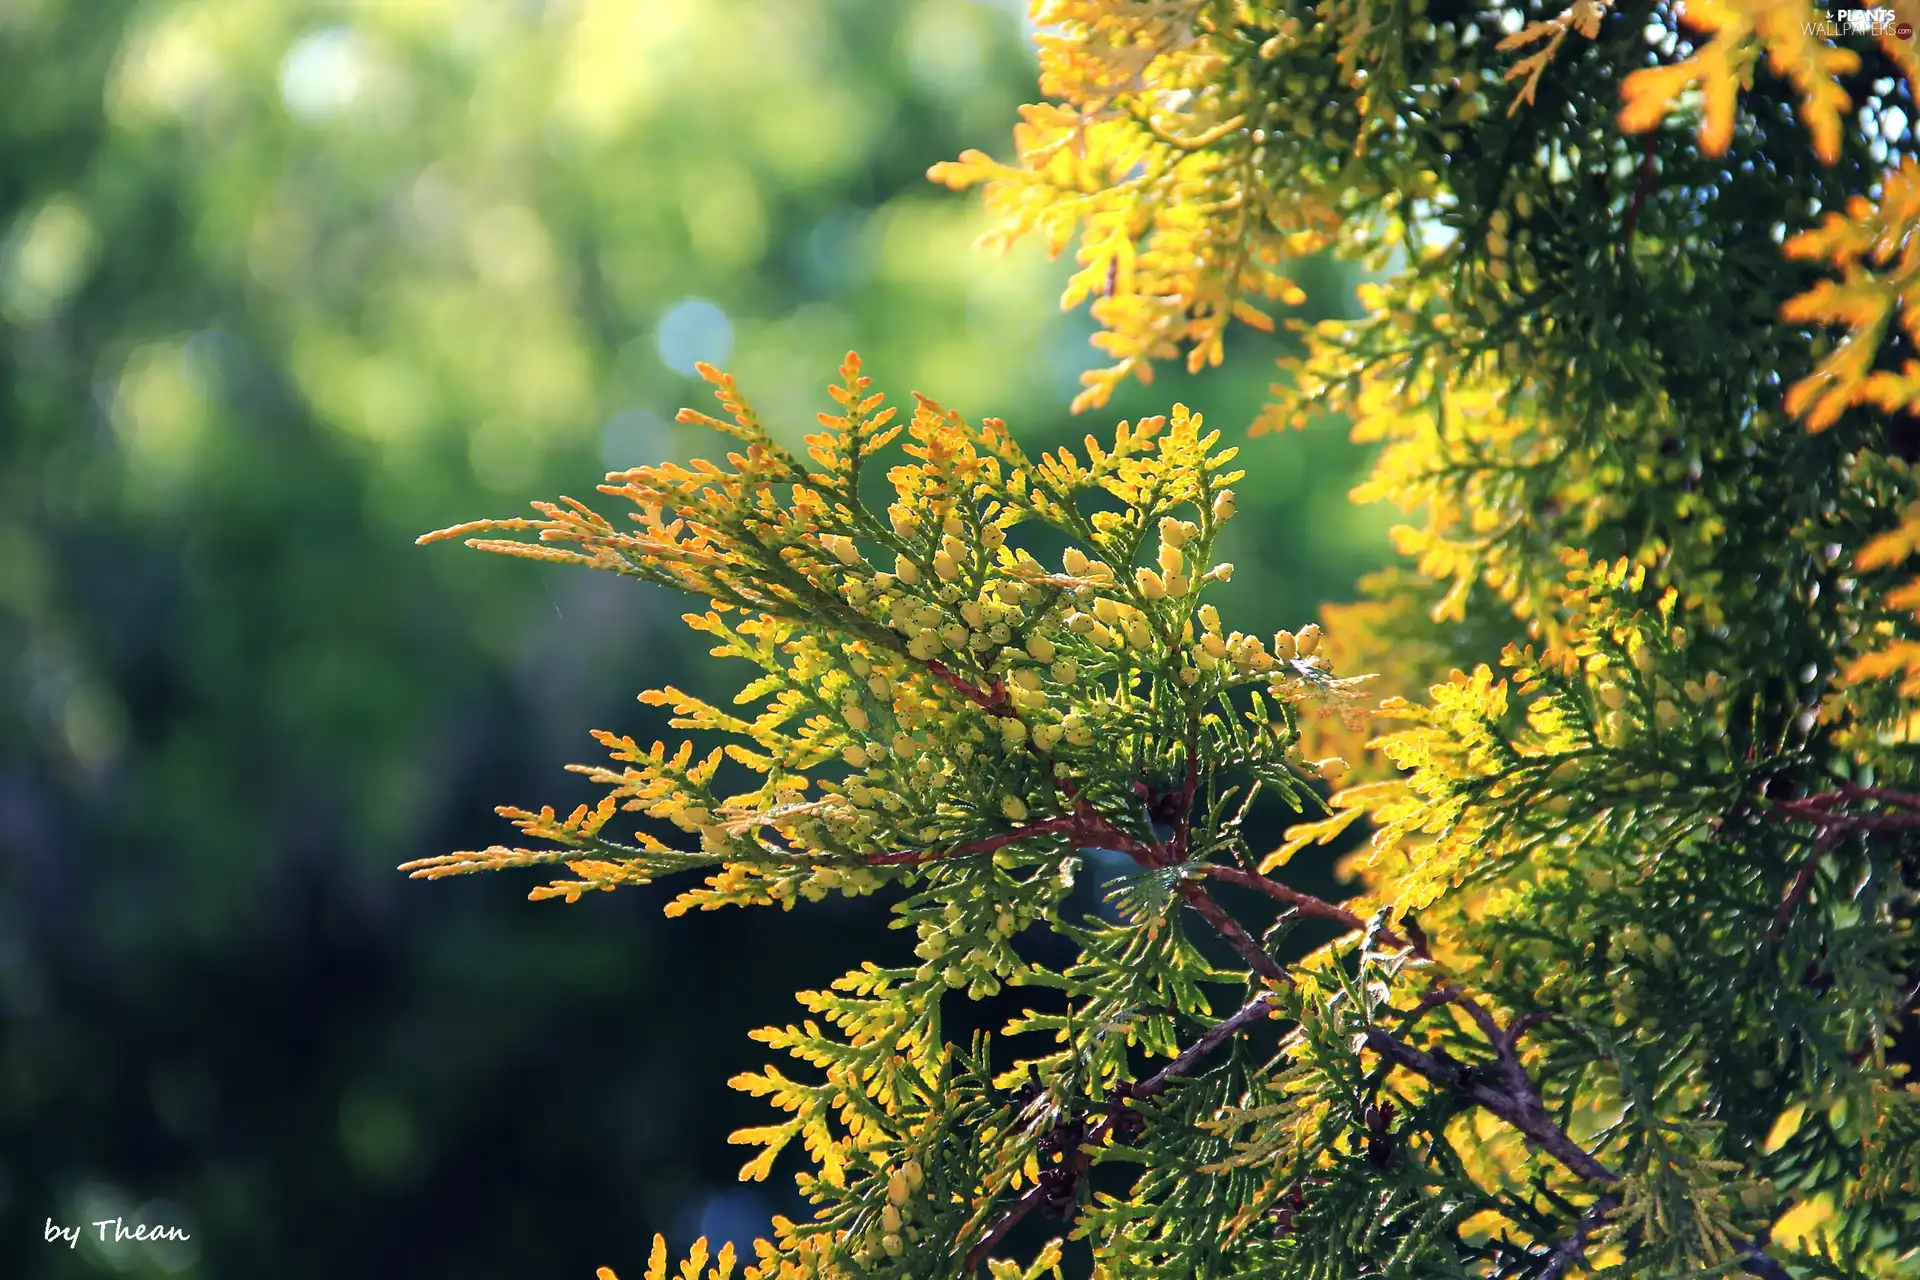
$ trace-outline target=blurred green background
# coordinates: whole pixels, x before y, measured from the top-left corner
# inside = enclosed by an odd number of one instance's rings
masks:
[[[710,448],[671,415],[708,399],[693,359],[729,367],[766,416],[797,440],[849,346],[894,399],[920,388],[971,415],[1000,414],[1035,448],[1186,400],[1235,437],[1255,411],[1280,342],[1243,333],[1225,371],[1130,390],[1109,412],[1067,418],[1091,325],[1055,305],[1068,263],[976,252],[978,201],[927,184],[926,166],[974,145],[1001,155],[1034,73],[1025,17],[1013,3],[877,0],[0,0],[0,914],[0,1276],[587,1277],[603,1262],[639,1273],[652,1232],[746,1238],[799,1205],[789,1175],[742,1187],[725,1133],[764,1114],[723,1082],[765,1058],[747,1030],[793,1017],[792,988],[824,984],[864,955],[896,963],[908,949],[876,903],[662,920],[663,889],[532,906],[522,877],[410,883],[396,863],[508,836],[494,803],[571,805],[586,793],[562,766],[597,755],[588,728],[665,734],[634,694],[654,684],[731,688],[677,621],[686,602],[613,578],[412,544],[419,532],[595,485],[603,471]],[[1345,502],[1360,459],[1337,431],[1250,442],[1225,612],[1244,630],[1298,625],[1385,556],[1384,517]],[[65,1249],[42,1232],[118,1215],[189,1229],[190,1243]],[[1314,268],[1309,318],[1348,306],[1344,276]]]

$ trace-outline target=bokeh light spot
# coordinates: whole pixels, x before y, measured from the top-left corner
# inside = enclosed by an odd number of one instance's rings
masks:
[[[89,216],[72,200],[61,196],[49,202],[17,230],[0,253],[0,311],[15,322],[35,322],[49,317],[82,282],[91,266],[99,246],[99,236]]]
[[[366,78],[364,59],[352,30],[337,25],[311,34],[294,43],[281,63],[280,86],[282,99],[292,113],[303,120],[316,121],[336,115],[352,106],[362,91]]]
[[[167,341],[138,347],[126,362],[113,393],[111,416],[119,439],[138,469],[150,476],[183,470],[206,434],[213,407],[214,371],[183,341]]]
[[[713,302],[699,298],[688,298],[675,304],[661,318],[656,333],[656,348],[661,359],[670,369],[685,375],[696,375],[698,361],[722,366],[732,354],[734,339],[733,326],[725,312]]]
[[[747,1188],[729,1188],[709,1197],[700,1207],[697,1233],[705,1237],[716,1252],[724,1243],[733,1243],[736,1256],[753,1257],[753,1240],[772,1237],[772,1207],[759,1193]]]

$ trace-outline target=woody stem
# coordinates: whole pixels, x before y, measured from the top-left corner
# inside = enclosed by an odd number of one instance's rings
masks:
[[[1072,834],[1081,823],[1076,815],[1049,818],[1021,826],[1009,831],[942,850],[933,849],[870,855],[863,860],[870,866],[912,864],[992,853],[1005,846],[1038,836],[1053,834]]]
[[[1198,1062],[1247,1027],[1269,1017],[1277,999],[1271,995],[1262,995],[1205,1033],[1164,1068],[1145,1079],[1127,1086],[1126,1096],[1139,1099],[1151,1098],[1164,1091],[1173,1080],[1191,1072]],[[1040,1204],[1046,1193],[1037,1184],[1021,1197],[968,1252],[964,1260],[964,1269],[971,1273],[991,1249]],[[1109,1131],[1112,1120],[1104,1119],[1091,1130],[1075,1155],[1075,1172],[1084,1172],[1087,1162],[1084,1149],[1097,1145]]]

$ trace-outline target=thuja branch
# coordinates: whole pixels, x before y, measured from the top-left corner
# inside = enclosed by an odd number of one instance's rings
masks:
[[[1489,1110],[1516,1128],[1533,1144],[1577,1176],[1604,1186],[1616,1186],[1623,1180],[1556,1125],[1546,1111],[1539,1094],[1513,1057],[1512,1044],[1520,1028],[1519,1020],[1498,1038],[1507,1083],[1504,1088],[1488,1084],[1479,1073],[1472,1073],[1403,1042],[1376,1026],[1364,1033],[1367,1046],[1396,1065],[1409,1069],[1466,1101]],[[1586,1238],[1618,1205],[1617,1198],[1607,1194],[1595,1202],[1576,1228],[1575,1235],[1555,1250],[1543,1275],[1558,1276],[1582,1252]],[[1742,1256],[1742,1265],[1751,1273],[1769,1280],[1783,1280],[1789,1274],[1755,1241]]]
[[[1128,1086],[1126,1097],[1145,1099],[1161,1094],[1174,1080],[1190,1073],[1200,1060],[1210,1054],[1249,1026],[1269,1018],[1278,1004],[1278,996],[1266,994],[1255,999],[1234,1014],[1206,1032],[1166,1066],[1145,1079]]]
[[[1047,1194],[1042,1184],[1036,1184],[1020,1197],[1009,1209],[967,1253],[963,1261],[963,1270],[970,1272],[976,1269],[989,1252],[1039,1205]],[[1078,1160],[1085,1158],[1077,1151],[1074,1158]]]
[[[1792,1274],[1780,1263],[1765,1253],[1757,1243],[1742,1256],[1741,1263],[1750,1273],[1765,1280],[1794,1280]]]
[[[1365,1044],[1384,1058],[1423,1077],[1469,1103],[1480,1106],[1507,1121],[1540,1150],[1583,1179],[1605,1185],[1617,1185],[1621,1178],[1552,1120],[1538,1090],[1519,1061],[1517,1042],[1530,1029],[1553,1016],[1539,1010],[1514,1017],[1504,1029],[1482,1004],[1437,976],[1433,991],[1421,1001],[1413,1016],[1444,1003],[1460,1004],[1490,1042],[1500,1063],[1500,1084],[1490,1083],[1485,1075],[1420,1050],[1375,1025],[1365,1031]],[[1306,916],[1330,921],[1355,931],[1366,929],[1366,922],[1353,912],[1259,874],[1225,866],[1207,866],[1208,875],[1265,894]],[[1582,1255],[1588,1237],[1620,1203],[1617,1196],[1607,1194],[1594,1202],[1569,1238],[1553,1251],[1543,1276],[1557,1278]],[[1432,963],[1430,945],[1408,922],[1415,937],[1411,942],[1383,927],[1375,936]],[[1753,1273],[1771,1279],[1785,1274],[1757,1243],[1744,1255],[1743,1264]]]
[[[1338,905],[1297,890],[1263,875],[1221,864],[1208,864],[1198,869],[1211,878],[1264,894],[1299,912],[1302,916],[1329,921],[1354,931],[1364,931],[1368,925],[1358,915]],[[1382,929],[1378,936],[1390,946],[1413,950],[1424,957],[1425,948],[1410,942],[1388,929]]]
[[[1076,794],[1072,813],[1026,824],[1009,831],[948,848],[869,855],[862,860],[869,866],[908,865],[989,854],[1014,843],[1041,836],[1065,836],[1073,849],[1104,848],[1124,853],[1148,869],[1166,866],[1171,853],[1157,842],[1146,842],[1130,837]],[[1284,969],[1203,887],[1188,879],[1179,883],[1177,892],[1257,974],[1277,983],[1291,982]]]
[[[1084,824],[1079,814],[1073,814],[1046,819],[1026,824],[1009,831],[948,848],[869,855],[864,860],[866,864],[874,866],[912,864],[990,854],[1006,846],[1039,836],[1084,834],[1082,830]]]
[[[1464,1071],[1459,1065],[1435,1057],[1374,1026],[1365,1030],[1365,1043],[1377,1054],[1507,1121],[1539,1148],[1581,1178],[1605,1184],[1617,1182],[1619,1176],[1585,1150],[1553,1121],[1530,1083],[1517,1093],[1510,1078],[1504,1087],[1488,1083],[1480,1073]]]
[[[1207,864],[1198,869],[1210,877],[1264,894],[1284,904],[1304,917],[1329,921],[1356,933],[1369,929],[1369,923],[1347,908],[1301,891],[1261,874],[1219,864]],[[1383,924],[1375,929],[1375,937],[1388,946],[1405,950],[1436,968],[1428,941],[1411,918],[1405,922],[1408,938]],[[1489,1017],[1472,999],[1442,976],[1436,975],[1433,980],[1436,990],[1427,1006],[1453,1001],[1467,1006],[1484,1027]],[[1528,1015],[1532,1020],[1519,1023],[1521,1030],[1546,1015]]]
[[[1823,831],[1816,843],[1814,852],[1802,862],[1782,899],[1766,935],[1769,942],[1777,942],[1785,933],[1794,913],[1810,891],[1819,862],[1830,852],[1837,831],[1830,828]]]
[[[1885,787],[1867,787],[1849,784],[1797,800],[1773,800],[1767,811],[1773,818],[1812,825],[1816,832],[1813,852],[1799,864],[1766,934],[1770,942],[1783,937],[1794,913],[1810,891],[1817,868],[1841,837],[1856,832],[1893,832],[1920,829],[1920,795]],[[1874,805],[1872,812],[1841,807],[1850,804]]]
[[[1576,1226],[1574,1232],[1554,1250],[1540,1276],[1540,1280],[1559,1280],[1568,1267],[1582,1259],[1587,1241],[1592,1233],[1619,1204],[1618,1197],[1603,1196],[1592,1205]]]
[[[1004,685],[996,679],[990,689],[984,689],[956,673],[944,663],[936,659],[928,659],[923,664],[928,671],[989,713],[1003,716],[1011,713],[1011,708]]]
[[[1516,1048],[1519,1036],[1546,1016],[1538,1013],[1520,1016],[1504,1029],[1479,1003],[1436,979],[1435,1003],[1459,1002],[1487,1035],[1502,1063],[1505,1087],[1498,1087],[1399,1040],[1377,1026],[1366,1030],[1366,1043],[1378,1053],[1502,1117],[1579,1177],[1604,1183],[1618,1182],[1618,1176],[1580,1146],[1553,1121],[1520,1064]],[[1155,1076],[1130,1086],[1126,1096],[1141,1098],[1155,1095],[1244,1027],[1269,1015],[1276,998],[1265,994],[1211,1030]],[[1350,911],[1257,874],[1211,864],[1202,869],[1224,881],[1260,891],[1304,913],[1362,931],[1366,923]],[[1192,881],[1183,881],[1182,895],[1239,952],[1246,954],[1256,970],[1290,983],[1291,979],[1232,916]],[[1050,1193],[1046,1186],[1031,1188],[966,1255],[969,1271]],[[1431,962],[1430,950],[1424,938],[1412,943],[1383,928],[1378,936]],[[1083,1172],[1088,1160],[1082,1147],[1069,1156],[1069,1177]],[[1087,1144],[1097,1143],[1111,1128],[1111,1117],[1092,1130]]]
[[[1845,832],[1853,830],[1887,831],[1920,828],[1920,795],[1888,788],[1847,785],[1798,800],[1771,800],[1769,811],[1773,816],[1807,823],[1824,832]],[[1839,808],[1847,803],[1869,803],[1881,806],[1878,811],[1864,812]]]
[[[1093,809],[1069,780],[1060,781],[1060,790],[1075,804],[1075,813],[1085,825],[1076,838],[1076,847],[1107,848],[1124,854],[1148,870],[1164,869],[1176,863],[1174,850],[1157,840],[1143,841],[1128,835]],[[1179,881],[1176,891],[1256,973],[1278,984],[1291,981],[1279,963],[1200,885],[1191,880]],[[1183,812],[1190,812],[1191,795],[1185,782],[1181,793],[1186,807]]]
[[[1189,1074],[1206,1057],[1251,1025],[1269,1019],[1277,1005],[1278,997],[1266,993],[1210,1029],[1156,1073],[1141,1080],[1120,1086],[1115,1090],[1114,1109],[1090,1131],[1069,1157],[1069,1171],[1074,1178],[1084,1173],[1091,1163],[1086,1149],[1098,1146],[1115,1128],[1117,1116],[1123,1114],[1126,1099],[1145,1100],[1164,1092],[1174,1080]],[[1048,1197],[1048,1186],[1038,1183],[1021,1196],[967,1252],[963,1264],[966,1271],[972,1272],[995,1246]]]
[[[1656,164],[1656,136],[1650,132],[1643,142],[1643,155],[1635,187],[1624,215],[1620,234],[1623,242],[1631,240],[1644,204],[1652,189]]]
[[[1181,881],[1178,890],[1187,903],[1211,925],[1222,938],[1256,973],[1275,982],[1291,985],[1291,979],[1282,967],[1259,943],[1254,937],[1229,914],[1199,885],[1191,881]]]
[[[1198,734],[1197,717],[1190,713],[1187,734],[1188,747],[1181,786],[1175,798],[1176,825],[1170,848],[1171,861],[1178,862],[1185,859],[1191,836],[1192,814],[1199,776],[1197,748],[1195,744]]]
[[[1779,801],[1774,804],[1773,812],[1783,817],[1804,821],[1823,829],[1844,831],[1851,830],[1892,831],[1920,828],[1920,812],[1881,813],[1837,812],[1806,802]]]

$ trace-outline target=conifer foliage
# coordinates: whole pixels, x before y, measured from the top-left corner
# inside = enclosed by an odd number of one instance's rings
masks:
[[[984,188],[1003,242],[1038,232],[1054,253],[1080,242],[1066,306],[1089,300],[1114,365],[1089,375],[1082,408],[1166,358],[1219,364],[1232,320],[1265,331],[1299,296],[1286,264],[1331,249],[1369,265],[1360,318],[1299,332],[1255,433],[1336,415],[1381,451],[1358,500],[1389,500],[1420,519],[1395,534],[1409,567],[1365,582],[1361,601],[1269,641],[1230,631],[1203,594],[1232,571],[1211,552],[1233,510],[1234,454],[1186,408],[1033,461],[998,420],[972,425],[926,398],[898,425],[850,356],[806,462],[779,448],[725,376],[709,370],[730,420],[684,413],[741,440],[726,462],[613,474],[601,490],[637,508],[619,525],[575,501],[440,532],[487,549],[615,570],[712,602],[687,621],[756,671],[731,713],[670,688],[646,695],[706,739],[671,750],[605,734],[604,801],[568,816],[503,809],[534,844],[422,860],[415,875],[564,863],[553,897],[702,871],[669,912],[886,891],[918,962],[868,966],[800,999],[811,1018],[756,1034],[806,1067],[740,1077],[780,1118],[737,1135],[758,1178],[797,1140],[813,1214],[760,1243],[746,1277],[1060,1276],[1065,1241],[1087,1241],[1098,1277],[1890,1277],[1920,1274],[1919,940],[1920,585],[1901,581],[1919,542],[1920,163],[1913,148],[1918,12],[1904,0],[1876,33],[1790,0],[1578,1],[1563,11],[1426,0],[1040,0],[1041,104],[1025,109],[1010,164],[970,152],[932,176]],[[1358,898],[1335,905],[1286,884],[1289,859],[1365,830]],[[1002,1044],[942,1037],[942,998],[992,996],[1005,984],[1033,990]],[[1074,918],[1067,895],[1100,849],[1132,860],[1109,917]],[[1260,794],[1307,814],[1278,850],[1248,848],[1241,821]],[[1292,966],[1274,959],[1276,940],[1303,918],[1334,922],[1343,935]],[[1067,938],[1078,958],[1054,970],[1021,953],[1037,929]],[[1007,1258],[1011,1230],[1037,1216],[1058,1226],[1036,1257]],[[677,1275],[730,1278],[737,1260],[700,1245]],[[678,826],[681,840],[615,829],[623,810]]]

